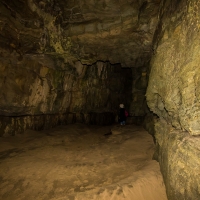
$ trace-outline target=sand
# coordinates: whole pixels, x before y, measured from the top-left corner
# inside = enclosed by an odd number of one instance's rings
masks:
[[[152,159],[153,153],[155,148],[152,137],[141,126],[127,125],[122,127],[117,125],[103,127],[97,126],[91,126],[80,124],[73,124],[75,125],[60,126],[53,129],[38,132],[29,130],[22,135],[0,138],[0,199],[5,200],[167,200],[165,189],[158,162]],[[112,135],[109,134],[112,130]]]

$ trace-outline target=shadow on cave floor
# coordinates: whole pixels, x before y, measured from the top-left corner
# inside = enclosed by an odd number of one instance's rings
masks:
[[[120,126],[107,126],[103,127],[97,126],[89,126],[81,124],[73,124],[75,125],[61,126],[53,129],[38,132],[29,130],[24,134],[13,137],[0,138],[0,199],[7,200],[97,200],[124,200],[167,200],[165,189],[160,171],[159,164],[152,158],[154,150],[154,145],[152,137],[141,127],[132,125]],[[107,134],[112,130],[113,134]]]

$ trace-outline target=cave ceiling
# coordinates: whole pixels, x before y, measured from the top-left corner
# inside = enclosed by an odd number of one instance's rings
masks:
[[[120,63],[124,67],[138,67],[143,65],[150,59],[152,52],[152,42],[155,29],[157,25],[160,0],[147,0],[149,1],[140,0],[72,0],[0,0],[0,26],[1,24],[0,39],[1,57],[11,57],[15,54],[20,62],[25,57],[35,58],[43,56],[54,58],[60,57],[69,63],[80,61],[84,64],[91,64],[97,61],[108,61],[111,63]]]

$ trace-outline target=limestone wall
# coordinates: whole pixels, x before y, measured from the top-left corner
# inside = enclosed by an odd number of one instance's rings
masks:
[[[165,180],[169,200],[192,199],[199,199],[200,193],[200,180],[199,176],[200,167],[199,163],[200,157],[198,143],[200,132],[200,69],[199,65],[200,61],[200,39],[199,35],[200,27],[200,3],[198,0],[178,1],[167,0],[162,2],[159,17],[160,21],[154,38],[154,54],[151,63],[151,70],[149,83],[146,95],[148,105],[153,112],[160,118],[155,127],[157,147],[158,147],[158,157]]]
[[[149,114],[149,109],[146,102],[146,98],[145,95],[147,87],[149,73],[148,68],[148,64],[145,65],[138,68],[132,68],[132,80],[133,78],[132,87],[132,94],[131,98],[129,97],[130,101],[129,116],[127,120],[127,123],[131,123],[139,125],[142,125],[145,117],[148,112]]]
[[[130,110],[132,116],[144,116],[147,112],[148,108],[147,108],[145,95],[148,81],[148,71],[146,66],[145,66],[138,68],[134,68],[132,69],[133,73],[132,72],[133,76],[132,95],[132,100]]]
[[[159,161],[161,167],[161,171],[163,175],[167,192],[168,199],[171,200],[194,200],[199,199],[200,193],[200,177],[199,179],[200,171],[200,146],[199,148],[200,138],[198,137],[191,137],[187,131],[181,131],[173,128],[171,125],[167,124],[165,120],[159,120],[155,125],[155,133],[157,150],[155,156]]]
[[[166,121],[172,124],[176,128],[188,131],[192,135],[200,135],[200,108],[199,103],[200,97],[199,93],[200,73],[199,68],[200,58],[199,54],[200,50],[200,39],[199,35],[200,25],[200,16],[198,15],[200,7],[200,3],[197,1],[189,1],[188,4],[179,5],[182,11],[172,13],[162,14],[163,18],[161,18],[162,28],[160,31],[160,39],[155,50],[155,55],[152,60],[151,64],[152,68],[150,78],[147,94],[148,105],[158,116],[162,116]]]
[[[116,115],[119,103],[123,102],[126,106],[129,102],[126,97],[131,95],[131,86],[132,82],[131,69],[122,69],[120,65],[112,65],[107,62],[97,62],[92,65],[83,65],[78,61],[74,63],[67,63],[62,59],[58,58],[55,60],[49,56],[41,56],[34,55],[25,57],[21,62],[11,53],[9,58],[5,56],[0,65],[0,116],[0,135],[8,134],[12,135],[25,130],[27,128],[39,129],[52,127],[58,124],[66,124],[76,122],[80,122],[103,125],[113,123]]]

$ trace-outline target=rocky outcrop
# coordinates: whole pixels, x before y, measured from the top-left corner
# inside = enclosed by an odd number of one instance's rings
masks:
[[[198,175],[199,167],[199,151],[198,142],[200,131],[199,80],[199,67],[200,59],[199,55],[200,45],[199,33],[200,21],[199,15],[200,7],[199,1],[172,1],[168,0],[163,2],[159,17],[160,21],[155,35],[154,50],[154,55],[151,61],[151,72],[146,96],[148,105],[153,112],[160,118],[156,124],[155,129],[155,134],[158,150],[158,157],[164,177],[167,188],[168,196],[170,200],[189,199],[198,199],[200,194],[200,180]]]

